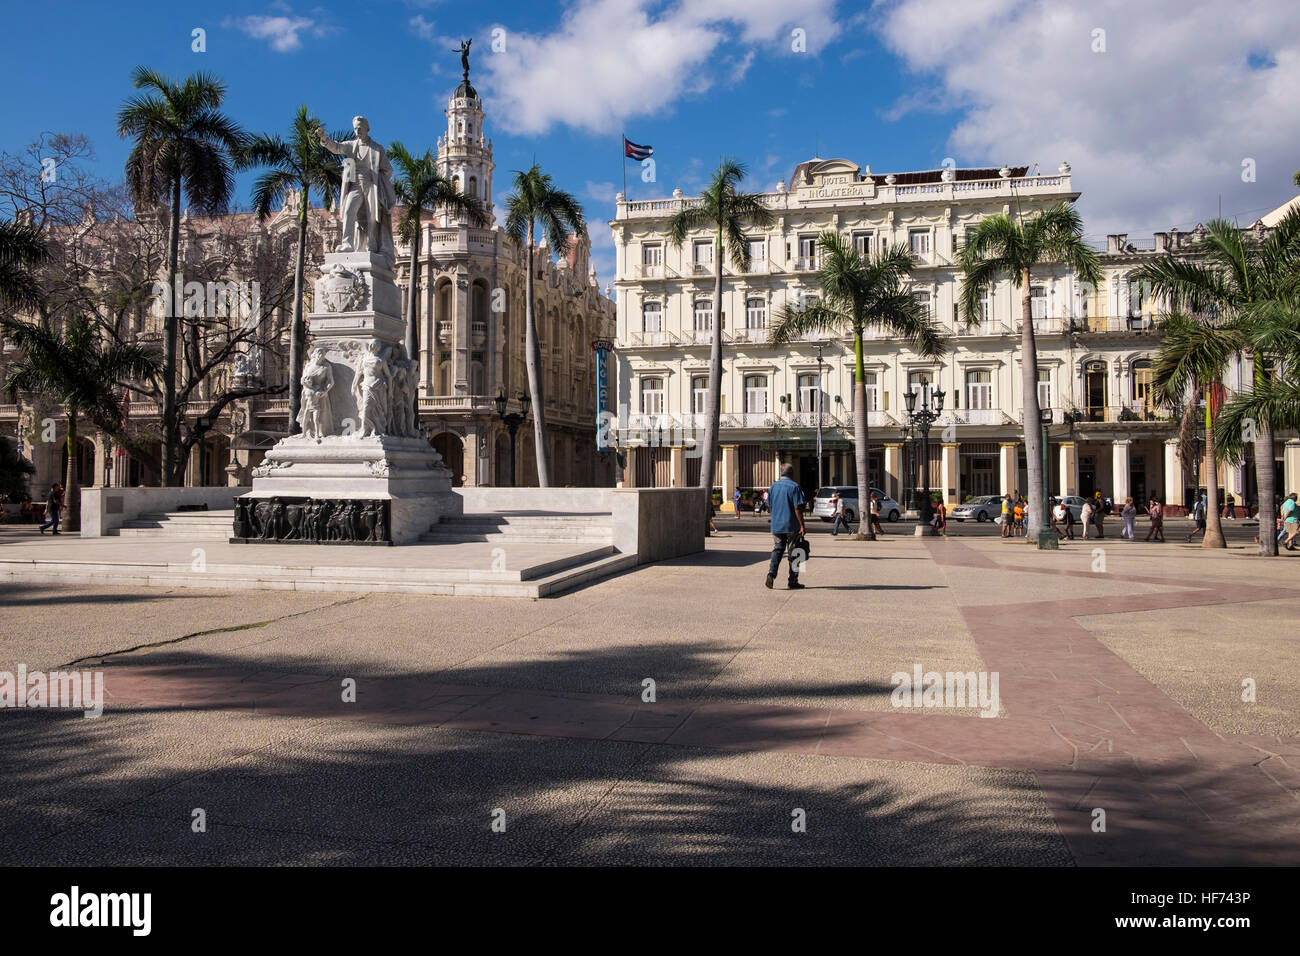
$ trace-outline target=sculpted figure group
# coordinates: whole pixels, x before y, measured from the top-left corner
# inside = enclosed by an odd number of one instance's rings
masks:
[[[355,369],[351,390],[358,412],[358,420],[348,434],[360,438],[379,435],[418,436],[414,405],[418,390],[419,362],[408,358],[402,345],[385,346],[373,339],[361,354]],[[297,421],[305,437],[318,440],[333,435],[344,434],[331,398],[336,382],[331,364],[326,357],[326,349],[315,348],[301,378],[301,405]]]
[[[236,499],[233,534],[237,538],[271,541],[358,542],[389,541],[388,510],[385,500],[286,499],[279,497],[254,500]]]

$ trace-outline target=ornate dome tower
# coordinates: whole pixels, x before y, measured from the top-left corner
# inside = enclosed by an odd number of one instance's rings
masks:
[[[448,122],[446,135],[438,138],[438,164],[443,175],[454,180],[462,192],[475,195],[483,201],[491,216],[493,212],[492,199],[492,174],[495,167],[492,158],[492,142],[485,138],[483,125],[484,115],[480,98],[469,80],[468,51],[469,43],[462,46],[463,80],[449,99],[445,112]],[[463,217],[440,215],[440,225],[447,226],[464,224]]]

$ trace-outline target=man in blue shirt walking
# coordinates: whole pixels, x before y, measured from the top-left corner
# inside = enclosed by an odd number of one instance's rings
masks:
[[[782,469],[781,477],[769,488],[769,502],[771,509],[771,529],[774,541],[765,587],[772,589],[783,555],[787,556],[789,563],[788,588],[792,590],[805,588],[798,581],[798,572],[796,562],[802,555],[796,556],[795,543],[806,534],[803,510],[806,502],[799,485],[793,480],[794,464],[786,464]]]

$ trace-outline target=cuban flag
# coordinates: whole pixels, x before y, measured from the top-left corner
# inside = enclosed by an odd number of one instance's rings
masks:
[[[648,158],[653,154],[654,150],[652,146],[639,145],[630,141],[624,136],[623,139],[625,157],[632,158],[638,161],[642,161]]]

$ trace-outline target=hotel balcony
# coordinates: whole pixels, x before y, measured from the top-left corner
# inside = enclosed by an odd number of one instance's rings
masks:
[[[1099,333],[1119,333],[1152,334],[1158,331],[1158,318],[1154,315],[1135,314],[1123,316],[1092,316],[1075,318],[1070,321],[1069,331],[1080,334]]]
[[[817,272],[819,269],[819,257],[814,256],[808,257],[799,257],[794,260],[794,271],[799,272]]]
[[[684,344],[691,345],[711,345],[713,333],[711,329],[694,329],[684,332]]]
[[[726,429],[773,429],[781,425],[780,416],[772,412],[763,413],[740,413],[722,414],[719,428]]]
[[[642,331],[629,333],[624,347],[659,347],[675,345],[680,340],[673,333],[661,330],[654,331]]]
[[[1007,417],[1000,409],[951,409],[944,412],[938,423],[943,426],[954,425],[998,426],[1006,423]]]
[[[998,337],[1012,334],[1011,329],[1001,322],[990,320],[987,320],[967,326],[963,321],[954,323],[953,334],[959,337]]]
[[[738,344],[742,343],[763,344],[768,341],[768,330],[764,327],[757,328],[742,328],[732,331],[728,337],[730,342]]]
[[[491,415],[495,413],[495,396],[487,395],[446,395],[442,396],[419,396],[418,407],[421,412],[433,412],[437,413],[456,412]]]

